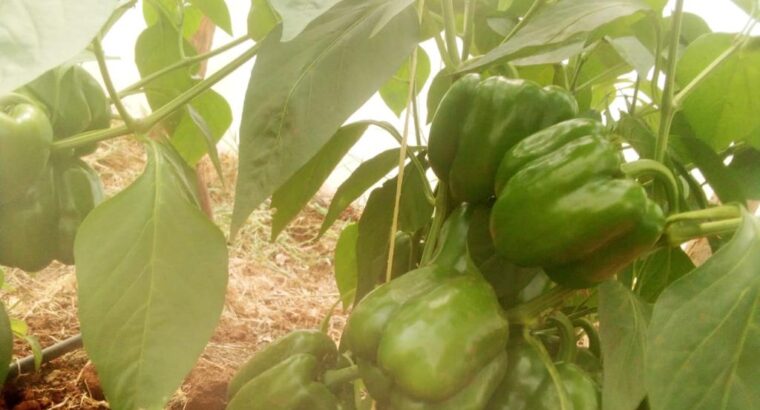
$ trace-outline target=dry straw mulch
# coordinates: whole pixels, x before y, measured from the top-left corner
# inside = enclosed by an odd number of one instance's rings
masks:
[[[271,213],[263,207],[255,212],[234,243],[230,244],[229,282],[224,311],[214,335],[193,370],[166,408],[211,410],[223,408],[226,384],[239,366],[252,354],[270,342],[294,329],[317,327],[339,297],[333,279],[332,253],[338,234],[346,222],[359,216],[355,210],[349,209],[330,231],[319,240],[315,239],[327,205],[325,199],[315,199],[274,243],[270,242]],[[48,346],[79,332],[74,268],[55,263],[41,272],[31,275],[18,270],[6,270],[7,288],[1,293],[11,317],[25,321],[42,346]],[[95,372],[84,351],[80,350],[43,365],[41,372],[22,376],[6,385],[3,396],[5,408],[20,409],[54,408],[67,409],[107,409]],[[108,197],[113,196],[139,176],[145,164],[145,157],[141,144],[128,139],[120,139],[102,144],[98,152],[86,160],[101,174]],[[227,233],[232,210],[234,185],[236,176],[236,157],[223,155],[223,184],[209,163],[204,162],[199,167],[202,178],[207,184],[216,223]],[[345,316],[339,306],[331,322],[330,333],[337,339],[345,323]],[[28,345],[16,340],[14,355],[18,358],[31,354]]]

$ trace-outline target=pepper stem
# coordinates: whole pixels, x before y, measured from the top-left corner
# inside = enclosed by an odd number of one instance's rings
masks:
[[[737,205],[726,205],[717,207],[681,213],[670,216],[667,220],[667,225],[665,231],[665,236],[668,242],[672,246],[677,246],[682,243],[699,237],[731,233],[738,228],[742,220],[741,213],[741,206]]]
[[[670,208],[670,213],[677,213],[679,209],[679,191],[678,184],[672,172],[664,165],[657,161],[649,159],[641,159],[636,161],[625,163],[621,165],[621,171],[629,177],[634,179],[645,176],[650,176],[663,183]]]
[[[573,325],[582,329],[588,338],[589,340],[589,351],[597,357],[601,359],[601,343],[600,338],[595,326],[586,318],[579,318],[572,321]]]
[[[557,390],[557,394],[560,402],[560,409],[562,410],[571,409],[572,404],[567,396],[567,391],[556,367],[552,361],[543,345],[540,341],[530,334],[529,330],[525,327],[523,336],[526,341],[532,348],[536,350],[548,373],[553,382],[553,386]]]
[[[557,311],[547,318],[547,322],[558,329],[560,338],[560,345],[557,357],[557,361],[565,363],[574,363],[577,354],[577,350],[575,332],[573,324],[567,316],[561,312]]]
[[[360,377],[357,364],[352,366],[339,369],[328,370],[324,372],[323,382],[329,389],[333,390],[343,384],[349,382],[356,380]]]
[[[576,290],[564,287],[558,285],[551,289],[547,292],[531,300],[524,304],[515,307],[507,311],[506,314],[510,324],[531,324],[535,323],[540,313],[548,309],[553,308],[562,303],[568,297],[575,293]]]

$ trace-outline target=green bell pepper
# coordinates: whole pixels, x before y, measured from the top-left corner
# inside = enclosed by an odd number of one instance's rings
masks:
[[[42,102],[50,113],[55,140],[63,139],[82,132],[106,128],[110,128],[110,106],[104,90],[93,76],[80,66],[76,65],[64,65],[52,69],[25,86],[21,91]],[[97,147],[97,142],[76,148],[75,153],[80,156],[92,153]]]
[[[103,186],[97,173],[85,163],[78,159],[73,158],[54,161],[54,170],[56,181],[56,193],[58,201],[58,245],[56,259],[65,264],[70,265],[74,264],[73,246],[76,234],[83,220],[104,198]]]
[[[605,137],[601,131],[601,125],[589,119],[574,119],[552,126],[534,134],[515,145],[504,157],[498,171],[495,187],[498,197],[491,214],[490,227],[497,251],[509,260],[520,266],[532,267],[540,266],[552,280],[567,287],[582,288],[590,287],[610,277],[653,247],[662,233],[665,221],[662,209],[647,197],[646,191],[634,180],[626,178],[621,171],[622,159],[620,153]]]
[[[45,267],[54,259],[57,249],[56,243],[58,223],[57,208],[53,173],[51,167],[44,169],[42,174],[28,190],[25,194],[13,201],[0,205],[0,265],[20,268],[29,272],[35,272]]]
[[[12,201],[19,197],[24,196],[29,189],[41,176],[47,165],[50,155],[50,146],[53,140],[53,133],[50,122],[43,110],[22,96],[18,95],[11,95],[0,98],[0,205]]]
[[[522,139],[543,128],[575,116],[578,109],[577,104],[571,94],[560,88],[552,86],[542,87],[532,81],[492,77],[482,80],[478,74],[469,74],[456,81],[450,88],[439,105],[431,126],[429,141],[429,157],[432,168],[441,181],[448,183],[451,196],[457,202],[477,203],[486,201],[493,196],[494,179],[500,162],[507,151]]]
[[[481,409],[487,402],[503,375],[507,363],[506,345],[508,338],[508,324],[492,288],[477,272],[466,266],[466,232],[470,212],[465,208],[461,208],[449,216],[442,230],[442,236],[432,264],[410,272],[377,288],[360,301],[349,318],[344,335],[344,344],[353,353],[359,368],[359,372],[370,394],[382,408],[405,409]]]
[[[271,344],[258,353],[241,368],[230,382],[228,389],[229,403],[227,409],[232,410],[278,409],[285,410],[308,409],[338,410],[343,408],[336,396],[321,380],[326,371],[337,366],[338,360],[338,351],[332,339],[324,333],[314,330],[301,330],[292,332]]]
[[[483,276],[492,286],[503,307],[510,308],[522,302],[520,298],[521,293],[534,279],[541,272],[541,268],[526,268],[515,265],[496,252],[489,230],[489,223],[491,208],[487,205],[480,205],[474,208],[467,236],[467,247],[469,255],[474,264]]]
[[[587,410],[599,409],[598,389],[592,379],[577,366],[571,363],[562,363],[555,365],[562,384],[558,386],[553,381],[543,361],[536,350],[528,344],[518,343],[509,348],[507,354],[509,361],[507,367],[506,375],[488,404],[485,408],[489,410],[555,410],[560,408],[557,388],[563,388],[574,410]]]

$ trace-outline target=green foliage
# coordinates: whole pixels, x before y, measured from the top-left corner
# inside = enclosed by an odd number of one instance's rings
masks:
[[[144,174],[128,188],[94,210],[81,226],[75,245],[79,299],[79,315],[83,338],[88,354],[98,371],[99,379],[112,408],[123,409],[161,407],[195,363],[216,326],[223,304],[227,279],[227,250],[224,236],[200,211],[194,194],[195,184],[181,160],[171,149],[153,141],[146,144],[149,162]]]
[[[378,91],[388,107],[399,117],[403,110],[407,107],[410,83],[410,78],[411,58],[400,67],[399,69]],[[427,80],[430,73],[430,60],[425,51],[421,47],[417,47],[417,63],[415,81],[414,79],[415,88],[414,93],[415,97],[420,93]]]
[[[706,142],[715,150],[722,151],[733,142],[743,141],[760,148],[760,117],[756,115],[754,108],[760,105],[760,96],[748,91],[760,88],[760,48],[754,43],[750,43],[737,51],[708,76],[683,102],[683,110],[696,136]],[[734,35],[721,33],[703,35],[690,44],[679,62],[675,80],[683,88],[714,60],[735,42]]]
[[[275,35],[264,40],[251,76],[241,126],[240,165],[232,227],[232,233],[236,232],[251,212],[308,161],[349,116],[377,90],[398,68],[416,45],[418,27],[413,9],[408,9],[394,18],[374,37],[369,34],[385,13],[384,1],[359,1],[349,0],[330,10],[315,20],[291,42],[280,43]]]
[[[546,6],[513,37],[481,58],[466,64],[459,71],[468,71],[482,68],[505,59],[535,54],[536,52],[556,49],[574,42],[583,41],[583,37],[593,30],[622,17],[628,16],[648,9],[647,5],[637,0],[624,0],[606,1],[602,4],[594,0],[582,0],[578,1],[562,1]]]
[[[215,146],[232,123],[232,112],[225,98],[209,88],[192,101],[184,111],[178,111],[162,123],[173,144],[188,163],[195,164],[207,153],[211,153],[213,157],[217,157]],[[190,42],[182,41],[184,51],[180,51],[177,32],[167,19],[160,19],[157,23],[149,27],[139,35],[135,48],[135,58],[141,76],[145,77],[175,63],[183,58],[183,53],[187,56],[193,56],[197,54]],[[195,77],[198,65],[190,66],[172,71],[150,82],[146,87],[146,96],[152,108],[157,109],[163,106],[199,82]]]
[[[365,132],[369,125],[365,122],[359,122],[342,127],[314,156],[272,195],[271,208],[276,210],[272,222],[272,239],[274,240],[286,226],[300,211],[317,192],[342,159]]]
[[[752,408],[760,399],[760,386],[755,382],[760,376],[756,353],[760,348],[760,316],[756,313],[760,287],[760,278],[757,274],[757,268],[760,264],[760,222],[746,211],[742,211],[742,223],[731,240],[700,267],[675,282],[664,291],[655,304],[649,328],[645,383],[651,407],[655,409],[685,408],[696,409],[735,408]]]
[[[5,305],[0,302],[0,383],[5,381],[10,363],[11,363],[13,346],[13,335],[11,327],[11,323],[6,311]]]
[[[651,313],[651,308],[618,281],[609,281],[599,287],[599,322],[604,365],[602,402],[605,409],[635,410],[646,395],[646,386],[640,381],[645,379],[644,368],[647,355],[647,326]]]
[[[0,26],[4,27],[0,39],[3,48],[0,54],[0,65],[4,73],[0,77],[0,96],[34,79],[46,71],[72,58],[85,49],[107,20],[113,11],[116,3],[112,1],[86,0],[62,3],[54,0],[31,1],[22,1],[7,2],[0,9]]]
[[[320,229],[320,237],[336,221],[340,214],[353,202],[374,185],[398,166],[400,149],[396,148],[385,151],[370,159],[362,163],[338,188],[331,202],[326,216]]]
[[[356,247],[359,233],[359,228],[357,223],[351,223],[343,229],[336,244],[334,260],[335,270],[335,279],[341,298],[344,309],[348,309],[353,303],[357,285],[358,273],[358,267]]]

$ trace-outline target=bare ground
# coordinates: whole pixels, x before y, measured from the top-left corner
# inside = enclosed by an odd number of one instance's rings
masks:
[[[168,409],[223,409],[227,383],[237,368],[255,352],[270,342],[294,329],[318,327],[339,296],[333,279],[332,254],[338,232],[346,222],[359,216],[355,210],[349,209],[330,231],[319,240],[315,240],[326,206],[326,200],[317,198],[308,207],[274,243],[269,240],[271,216],[269,210],[263,208],[255,212],[234,243],[230,244],[230,275],[224,311],[214,335],[194,368],[168,404]],[[44,348],[79,332],[77,315],[76,282],[74,268],[55,263],[35,275],[8,268],[5,273],[7,287],[1,294],[12,318],[22,320]],[[3,391],[1,407],[16,410],[39,409],[108,409],[94,369],[82,349],[43,365],[39,373],[26,374],[8,382]],[[101,174],[109,198],[131,183],[142,171],[145,160],[141,145],[127,140],[102,144],[98,152],[86,160]],[[223,185],[210,164],[202,163],[200,168],[208,187],[216,221],[226,233],[232,210],[236,163],[233,157],[223,157]],[[339,306],[331,320],[330,333],[337,339],[346,320]],[[31,354],[29,344],[16,339],[13,358],[20,358]]]

